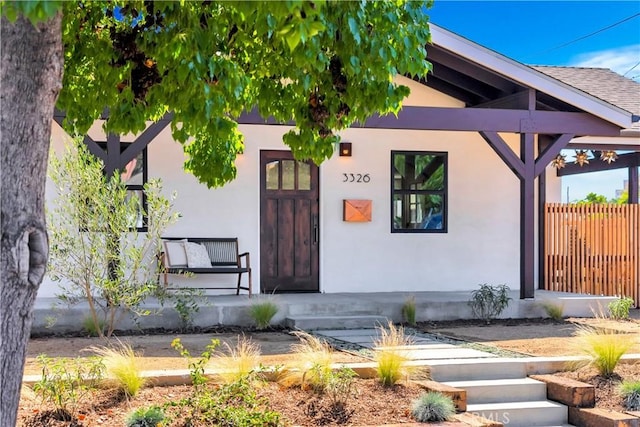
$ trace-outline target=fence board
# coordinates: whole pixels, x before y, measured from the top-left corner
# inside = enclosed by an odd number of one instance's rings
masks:
[[[544,289],[563,292],[584,293],[595,295],[626,296],[634,299],[636,307],[640,306],[640,205],[618,205],[612,204],[586,205],[545,204],[545,248]]]

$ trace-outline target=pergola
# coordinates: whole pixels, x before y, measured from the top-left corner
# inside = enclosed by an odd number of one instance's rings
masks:
[[[539,228],[542,229],[542,211],[545,200],[545,187],[544,171],[551,161],[578,136],[620,137],[622,129],[630,127],[632,122],[631,113],[604,102],[533,69],[431,24],[433,44],[427,48],[429,59],[433,65],[433,73],[420,83],[465,102],[465,108],[415,107],[404,107],[397,116],[374,117],[359,125],[366,128],[478,132],[520,181],[520,298],[533,298],[535,290],[536,211],[540,220]],[[172,115],[168,114],[159,121],[151,125],[121,152],[120,136],[108,134],[105,149],[87,135],[84,140],[90,151],[105,162],[107,174],[122,168],[144,149],[172,120]],[[614,165],[594,163],[588,169],[638,166],[640,146],[629,145],[619,146],[607,145],[608,150],[623,149],[636,151],[631,154],[622,155]],[[239,124],[280,124],[269,118],[264,119],[255,110],[244,114],[237,119]],[[501,136],[500,132],[520,134],[519,154],[512,150]],[[567,175],[579,169],[569,164],[559,175]],[[55,120],[61,122],[63,113],[56,113]],[[634,179],[629,181],[637,183],[637,167]],[[536,205],[536,184],[538,196]]]

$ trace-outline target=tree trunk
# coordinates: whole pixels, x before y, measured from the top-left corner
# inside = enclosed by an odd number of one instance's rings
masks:
[[[1,47],[0,90],[0,140],[1,212],[0,293],[0,426],[15,426],[27,345],[33,317],[32,311],[37,291],[45,272],[48,252],[48,245],[44,212],[44,202],[47,164],[54,107],[62,84],[63,54],[61,35],[61,12],[54,17],[35,27],[21,16],[14,24],[2,17],[0,33]]]

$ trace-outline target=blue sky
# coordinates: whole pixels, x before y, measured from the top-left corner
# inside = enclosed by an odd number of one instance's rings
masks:
[[[518,61],[531,65],[575,66],[608,68],[640,83],[640,1],[474,1],[436,0],[429,13],[431,22]],[[595,192],[612,198],[627,177],[626,169],[563,178],[563,201],[565,201],[568,187],[570,200],[583,198],[588,192]]]

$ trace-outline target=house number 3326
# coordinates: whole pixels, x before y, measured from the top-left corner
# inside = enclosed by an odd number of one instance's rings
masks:
[[[359,183],[369,183],[370,181],[370,176],[368,173],[364,174],[359,173],[353,174],[355,173],[343,173],[343,178],[342,182]]]

